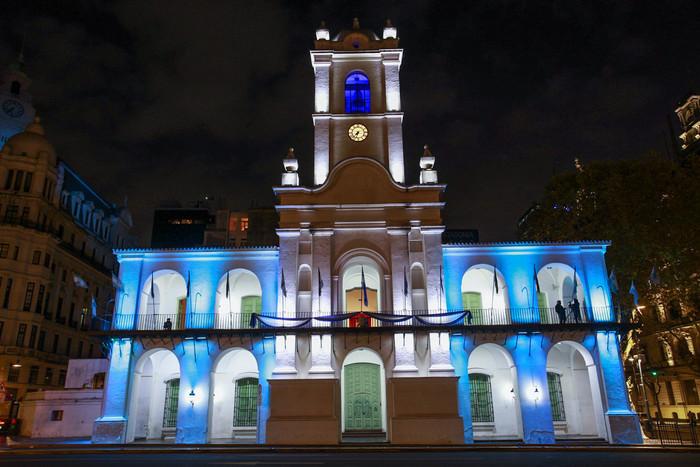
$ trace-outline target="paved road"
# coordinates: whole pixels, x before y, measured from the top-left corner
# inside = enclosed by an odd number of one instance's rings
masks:
[[[561,451],[549,452],[537,451],[509,452],[487,451],[462,451],[456,452],[383,452],[292,453],[164,453],[50,454],[39,454],[21,455],[5,452],[0,454],[0,466],[68,466],[72,467],[93,466],[105,467],[146,466],[152,467],[165,466],[348,466],[373,467],[444,466],[553,467],[606,467],[631,466],[635,467],[672,465],[676,467],[700,465],[700,452],[609,452],[571,452]]]

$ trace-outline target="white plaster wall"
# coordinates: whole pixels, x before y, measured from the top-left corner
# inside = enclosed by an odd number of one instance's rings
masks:
[[[503,323],[507,322],[508,306],[506,285],[502,274],[497,269],[496,274],[499,287],[497,294],[493,282],[493,266],[482,264],[471,267],[462,277],[461,292],[477,292],[481,294],[482,306],[483,310],[489,310],[483,312],[483,318],[487,324],[492,314],[494,322],[499,323]]]
[[[314,124],[314,185],[321,185],[325,182],[328,176],[330,167],[330,116],[315,116],[313,120]]]
[[[179,300],[186,296],[186,283],[184,278],[177,272],[170,270],[159,270],[147,279],[141,293],[140,309],[139,313],[142,315],[147,314],[172,315],[177,314]],[[150,295],[152,279],[154,283],[154,298]]]
[[[226,273],[219,281],[216,293],[216,312],[220,315],[228,315],[229,313],[238,314],[241,312],[241,298],[248,296],[262,296],[262,289],[259,281],[257,277],[253,272],[242,269],[236,269],[229,272],[229,288],[230,292],[228,297],[226,297]]]
[[[258,378],[258,369],[256,360],[252,353],[243,349],[233,349],[225,352],[218,360],[211,375],[212,381],[212,392],[210,400],[210,417],[209,430],[211,439],[220,439],[225,438],[229,439],[233,437],[233,423],[235,395],[235,381],[241,378],[252,377]]]
[[[519,419],[519,413],[517,389],[516,369],[511,359],[505,355],[507,351],[494,344],[483,344],[478,347],[470,354],[468,364],[468,373],[478,373],[490,375],[494,416],[494,428],[492,433],[481,433],[475,432],[475,439],[506,439],[521,438],[521,423]]]
[[[22,403],[19,417],[22,421],[21,428],[21,435],[37,438],[70,437],[86,437],[92,434],[93,423],[100,415],[103,390],[77,390],[45,391],[28,395]],[[58,410],[63,410],[63,419],[59,421],[51,420],[52,412]]]

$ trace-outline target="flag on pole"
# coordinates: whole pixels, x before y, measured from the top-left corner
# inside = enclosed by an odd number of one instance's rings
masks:
[[[632,281],[629,291],[629,292],[633,297],[633,299],[635,307],[639,306],[638,305],[639,295],[634,283],[634,281]]]
[[[609,286],[611,293],[616,294],[620,293],[619,292],[619,285],[616,276],[614,268],[613,268],[610,273],[608,283],[609,281]]]
[[[97,305],[96,300],[94,294],[91,298],[91,314],[92,318],[96,318],[97,316]]]
[[[444,293],[443,274],[442,273],[442,266],[440,266],[439,271],[439,284],[441,293]]]
[[[281,273],[281,289],[282,293],[285,298],[287,297],[287,292],[285,280],[284,271],[282,268]]]
[[[493,287],[495,291],[496,294],[499,294],[499,288],[496,270],[495,265],[493,268]]]
[[[155,298],[154,283],[154,274],[152,271],[152,274],[150,286],[150,295],[153,300]]]
[[[364,269],[362,265],[361,272],[361,280],[362,298],[364,306],[368,306],[368,297],[366,284],[365,280]]]
[[[186,297],[189,298],[190,296],[191,285],[190,276],[190,272],[188,269],[188,276],[186,290]]]
[[[230,272],[227,271],[226,279],[225,292],[225,297],[228,298],[229,298],[230,292],[230,280],[229,275],[230,277]]]
[[[537,274],[536,267],[533,263],[533,277],[535,284],[537,293],[541,293],[541,290]]]
[[[404,265],[403,276],[403,293],[405,297],[408,295],[408,282],[407,280],[406,269]]]
[[[572,300],[577,297],[577,291],[578,285],[577,276],[576,267],[574,267],[573,283],[574,283],[573,287],[572,296]]]
[[[318,296],[321,297],[323,288],[324,287],[324,283],[322,279],[321,274],[320,267],[317,268],[318,278]]]
[[[660,277],[658,271],[655,266],[653,266],[650,274],[649,281],[650,285],[654,285],[656,286],[660,285],[661,282]]]

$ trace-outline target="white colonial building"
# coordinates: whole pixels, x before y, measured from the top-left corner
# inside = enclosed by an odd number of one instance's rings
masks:
[[[402,56],[396,29],[388,23],[381,37],[360,28],[357,19],[352,28],[333,37],[321,26],[311,56],[316,82],[314,124],[314,186],[301,186],[293,150],[285,158],[281,186],[275,187],[279,217],[279,248],[163,249],[118,250],[121,286],[113,320],[103,332],[111,339],[111,359],[102,416],[95,423],[93,441],[115,443],[174,439],[177,443],[248,442],[275,444],[331,444],[374,441],[420,444],[455,444],[494,440],[548,444],[560,439],[596,439],[616,443],[641,442],[637,417],[628,404],[619,351],[620,324],[612,307],[604,257],[607,243],[595,241],[569,244],[451,244],[443,242],[444,186],[438,180],[434,157],[426,146],[417,185],[406,184],[399,75]]]

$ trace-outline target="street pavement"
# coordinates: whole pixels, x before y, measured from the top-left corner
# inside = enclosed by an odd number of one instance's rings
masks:
[[[675,467],[700,466],[700,451],[684,450],[572,450],[568,449],[556,450],[549,449],[516,451],[493,449],[494,450],[369,452],[359,451],[313,452],[199,452],[184,451],[170,453],[164,452],[144,452],[122,451],[99,453],[88,452],[79,454],[52,453],[46,450],[28,454],[10,451],[0,452],[0,466],[68,466],[72,467],[93,466],[105,467],[146,466],[152,467],[167,466],[351,466],[367,467],[378,466],[384,467],[477,466],[521,467],[525,466],[548,467],[590,467],[647,466],[671,465]]]

